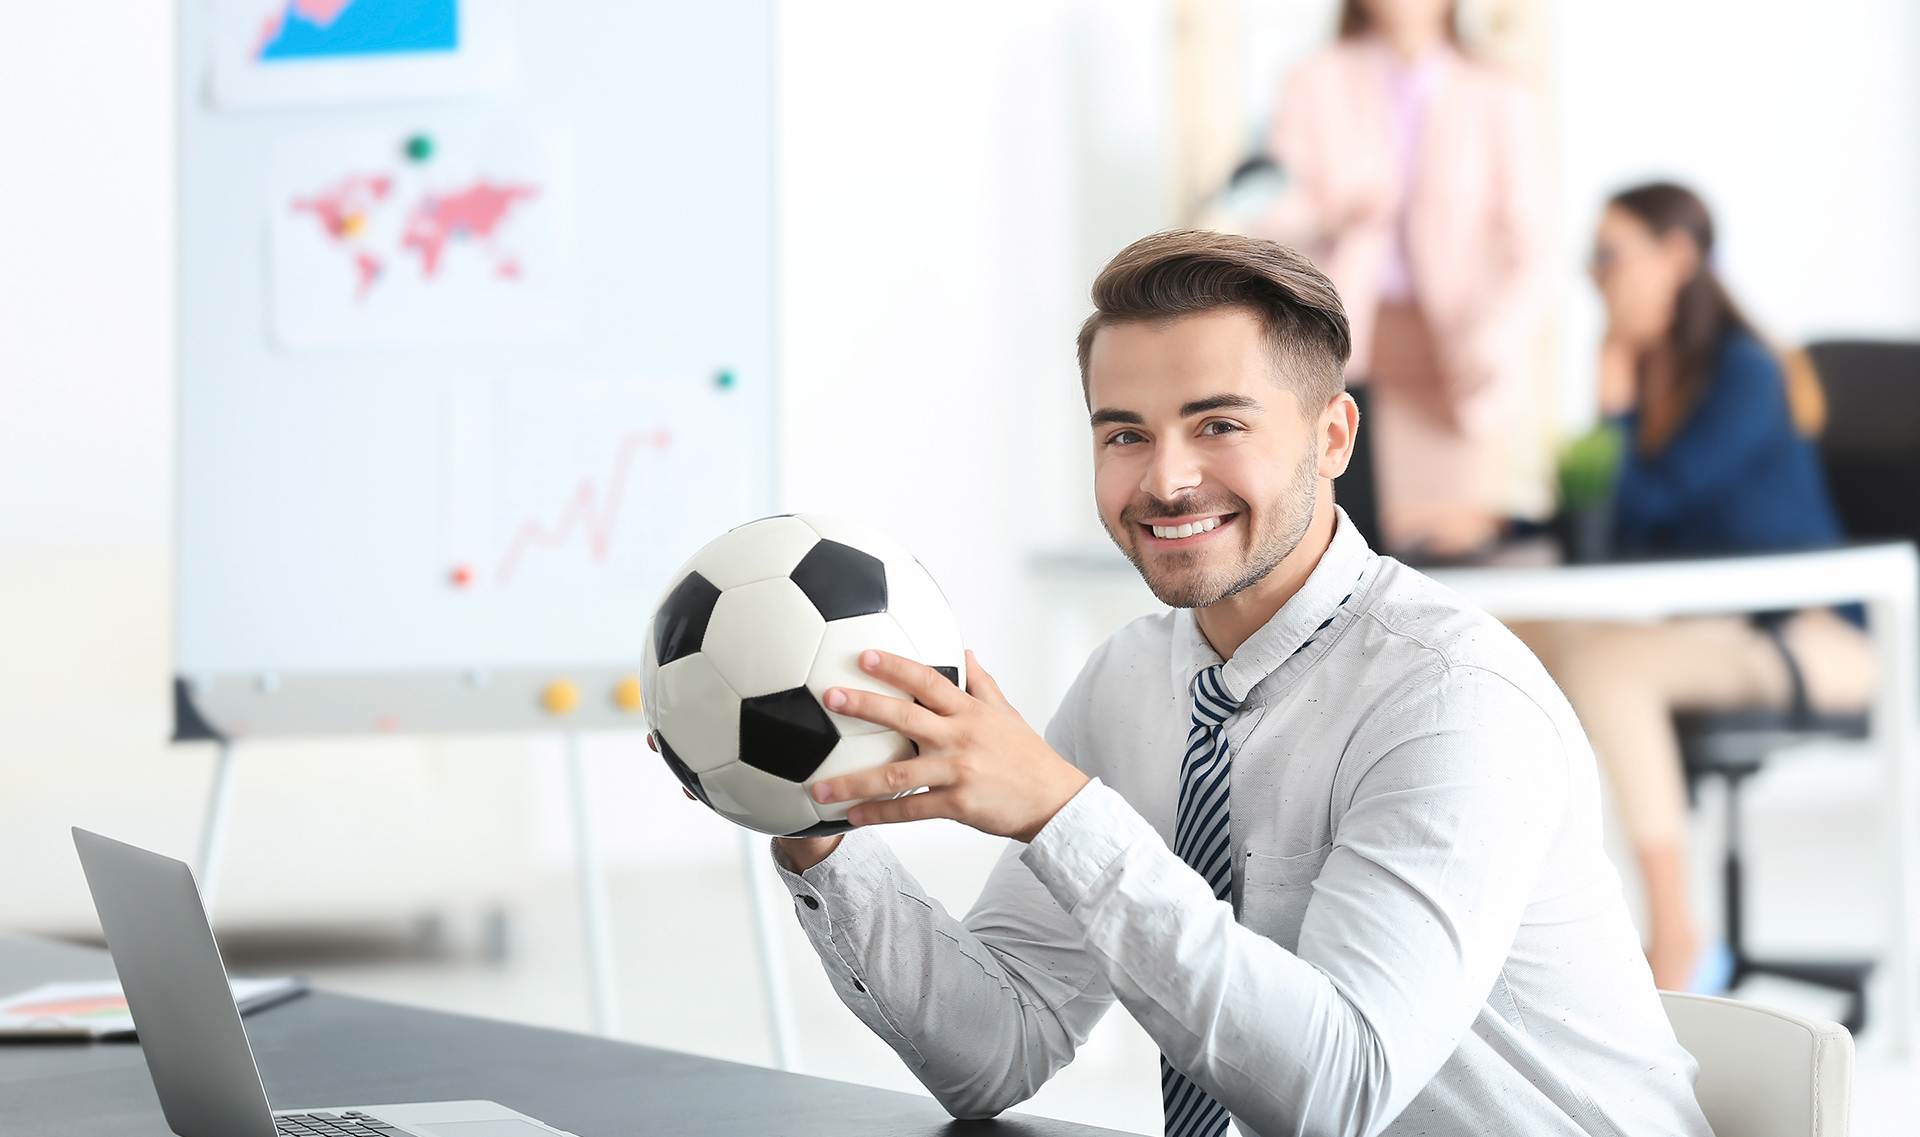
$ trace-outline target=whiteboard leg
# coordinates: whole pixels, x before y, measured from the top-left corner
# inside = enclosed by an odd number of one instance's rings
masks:
[[[607,893],[605,868],[594,830],[587,772],[578,731],[565,732],[565,745],[586,957],[593,1028],[601,1036],[617,1037],[620,1032],[614,950]]]
[[[784,917],[787,898],[769,864],[765,838],[744,828],[736,830],[742,863],[749,889],[749,905],[752,915],[775,1066],[786,1071],[799,1072],[800,1066],[791,995],[778,920]]]
[[[224,739],[219,746],[216,768],[203,821],[194,874],[202,903],[210,922],[215,905],[230,813],[232,782],[236,758],[234,741]]]

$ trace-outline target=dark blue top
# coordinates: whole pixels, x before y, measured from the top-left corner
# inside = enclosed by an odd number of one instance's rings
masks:
[[[1749,333],[1734,329],[1721,340],[1708,389],[1682,427],[1657,454],[1643,455],[1637,447],[1637,415],[1630,413],[1620,419],[1627,444],[1615,492],[1615,552],[1620,555],[1733,553],[1777,551],[1835,545],[1844,535],[1828,495],[1823,470],[1813,445],[1794,430],[1782,370],[1773,355]]]

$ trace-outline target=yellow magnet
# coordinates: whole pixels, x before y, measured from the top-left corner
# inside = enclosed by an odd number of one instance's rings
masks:
[[[548,713],[558,716],[569,715],[578,708],[580,701],[580,693],[576,684],[567,679],[557,679],[548,684],[543,690],[540,697],[541,705]]]
[[[611,697],[613,702],[620,710],[628,712],[639,712],[642,708],[642,691],[639,676],[629,675],[620,679],[613,688]]]

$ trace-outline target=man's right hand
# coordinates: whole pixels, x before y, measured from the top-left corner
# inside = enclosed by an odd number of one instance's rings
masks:
[[[792,864],[795,871],[803,873],[823,861],[832,854],[845,834],[823,837],[797,838],[776,838],[777,843]]]

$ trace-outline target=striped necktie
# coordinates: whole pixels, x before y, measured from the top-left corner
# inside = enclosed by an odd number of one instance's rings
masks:
[[[1239,707],[1228,693],[1221,679],[1224,663],[1200,671],[1192,682],[1192,717],[1182,769],[1173,851],[1205,879],[1218,899],[1231,899],[1231,844],[1229,824],[1229,790],[1230,756],[1222,725]],[[1219,1137],[1227,1131],[1229,1112],[1172,1066],[1163,1055],[1161,1065],[1166,1137]]]

